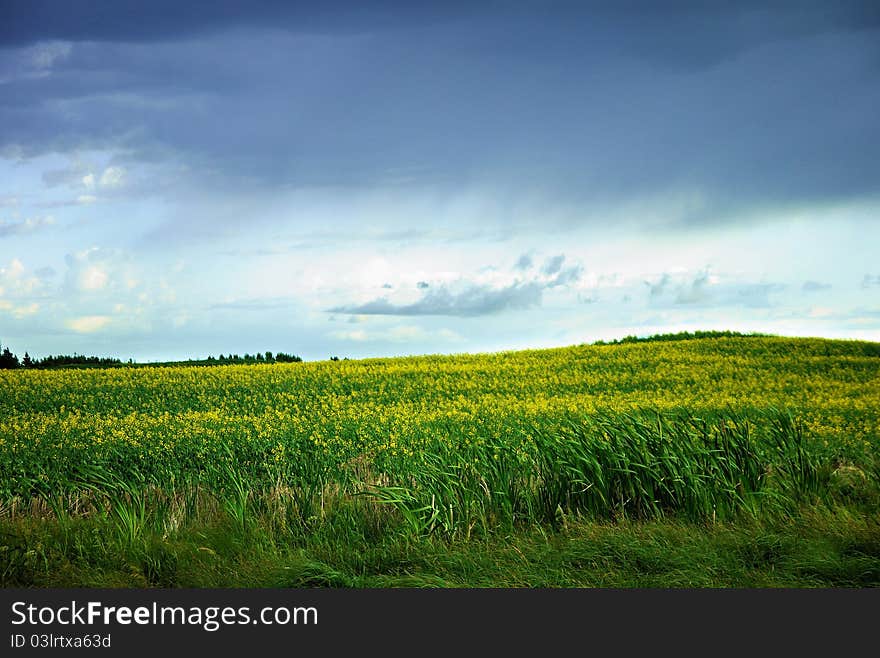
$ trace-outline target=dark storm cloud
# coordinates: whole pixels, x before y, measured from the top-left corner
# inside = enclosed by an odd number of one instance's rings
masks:
[[[702,3],[678,3],[658,9],[654,3],[514,4],[501,8],[419,3],[343,4],[320,10],[304,4],[280,2],[80,3],[6,1],[0,26],[0,64],[5,92],[0,96],[0,154],[24,157],[89,148],[113,151],[123,161],[185,164],[191,172],[179,180],[224,192],[242,188],[272,191],[308,186],[421,186],[449,193],[469,184],[542,193],[554,198],[600,204],[694,192],[700,201],[670,213],[684,223],[726,221],[739,212],[813,200],[860,197],[880,193],[877,108],[880,104],[880,6],[875,3],[737,3],[709,10]],[[63,183],[62,172],[47,172],[47,184]],[[63,49],[51,40],[74,43]]]
[[[278,27],[305,32],[395,28],[447,20],[468,9],[468,3],[454,2],[433,5],[405,2],[342,2],[314,3],[290,0],[189,0],[182,2],[175,0],[90,0],[86,3],[72,3],[65,0],[4,0],[0,33],[0,44],[22,44],[49,39],[76,41],[116,41],[143,42],[181,39],[231,28],[252,27]]]
[[[615,2],[599,13],[606,22],[626,26],[619,43],[622,49],[650,60],[654,65],[679,67],[687,70],[716,65],[749,49],[782,39],[790,39],[842,30],[858,31],[875,28],[880,24],[880,6],[869,0],[831,3],[820,0],[804,0],[797,3],[752,1],[748,0],[724,4],[685,0],[673,3],[639,2]]]
[[[502,288],[495,288],[485,285],[472,285],[460,292],[453,292],[444,286],[430,289],[416,302],[409,304],[394,304],[384,297],[359,305],[335,307],[329,312],[364,315],[419,316],[434,315],[468,317],[489,315],[509,310],[526,309],[540,305],[544,286],[537,282],[533,281],[525,283],[518,282]]]
[[[278,27],[302,32],[343,31],[415,27],[476,17],[491,21],[511,16],[523,21],[539,16],[546,20],[561,15],[582,23],[617,24],[625,26],[630,37],[623,40],[624,46],[654,58],[661,54],[690,65],[702,51],[709,60],[781,34],[799,34],[837,28],[858,28],[877,24],[880,19],[878,4],[869,1],[843,2],[804,1],[797,3],[744,1],[726,5],[690,1],[661,4],[645,0],[628,2],[548,1],[543,3],[507,2],[499,6],[457,1],[422,3],[389,0],[367,3],[352,1],[314,3],[291,0],[189,0],[183,3],[176,0],[94,0],[76,4],[63,0],[5,0],[0,28],[0,44],[23,44],[50,39],[74,41],[169,41],[225,29],[245,27]],[[669,32],[657,29],[675,22],[678,32],[673,39]]]

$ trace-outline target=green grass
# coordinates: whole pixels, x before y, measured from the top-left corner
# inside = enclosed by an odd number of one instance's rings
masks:
[[[846,509],[804,509],[799,516],[772,520],[741,519],[736,522],[709,524],[670,520],[605,523],[571,519],[558,528],[534,526],[459,542],[432,537],[414,540],[405,528],[388,527],[378,534],[366,527],[325,528],[313,533],[280,533],[270,525],[255,521],[246,532],[231,522],[218,521],[192,526],[170,539],[150,531],[133,544],[113,533],[105,520],[79,519],[63,531],[57,523],[26,519],[0,524],[0,572],[3,587],[451,587],[610,587],[614,588],[751,587],[880,587],[880,514],[854,514]]]
[[[880,371],[877,344],[725,335],[494,355],[230,368],[0,373],[0,585],[9,586],[225,587],[229,586],[440,587],[872,587],[878,585],[880,485],[876,404]]]

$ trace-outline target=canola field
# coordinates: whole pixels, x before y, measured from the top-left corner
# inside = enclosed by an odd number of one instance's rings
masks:
[[[880,481],[880,344],[854,341],[743,337],[576,347],[479,355],[437,356],[237,366],[0,371],[0,515],[21,515],[37,509],[86,514],[96,510],[184,517],[204,512],[204,501],[242,525],[253,515],[275,514],[289,524],[328,523],[343,509],[382,509],[414,533],[469,534],[476,529],[552,520],[569,513],[602,518],[684,516],[716,518],[861,490],[861,484]]]

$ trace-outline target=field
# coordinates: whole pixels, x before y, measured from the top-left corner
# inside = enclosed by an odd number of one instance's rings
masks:
[[[4,586],[396,586],[878,586],[880,578],[880,343],[765,337],[727,337],[668,342],[656,341],[491,354],[228,366],[0,371],[0,577]]]

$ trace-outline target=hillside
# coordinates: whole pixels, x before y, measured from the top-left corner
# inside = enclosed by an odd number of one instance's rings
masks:
[[[362,541],[468,542],[547,528],[554,534],[574,524],[589,535],[598,523],[733,524],[733,530],[802,516],[805,508],[843,509],[859,523],[876,523],[880,498],[880,417],[880,345],[872,342],[735,336],[666,341],[642,341],[501,353],[231,366],[2,371],[0,377],[0,498],[8,520],[36,517],[75,518],[87,528],[109,524],[124,542],[101,550],[126,554],[156,550],[173,540],[188,545],[193,532],[221,531],[228,536],[263,536],[272,546],[279,535],[307,548],[319,537],[348,561]],[[873,555],[869,573],[880,574],[880,553]]]

